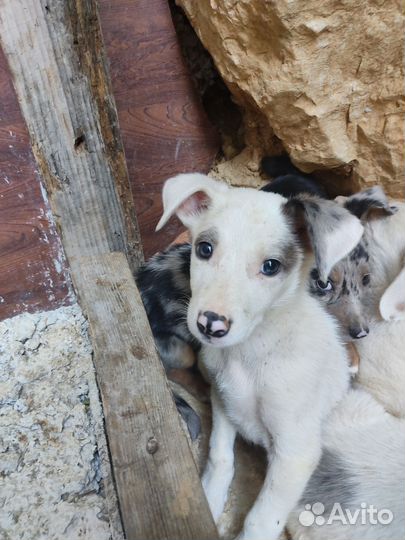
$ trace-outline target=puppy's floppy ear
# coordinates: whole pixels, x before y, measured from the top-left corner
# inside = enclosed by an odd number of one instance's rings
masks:
[[[202,174],[194,173],[188,174],[181,174],[166,181],[164,185],[162,194],[164,211],[162,216],[156,228],[157,232],[165,225],[172,215],[176,214],[185,226],[188,228],[194,218],[210,206],[215,195],[228,190],[228,186],[222,182],[216,181]]]
[[[330,272],[334,265],[349,253],[359,242],[363,233],[363,227],[358,219],[345,209],[331,201],[305,195],[300,195],[289,200],[285,205],[285,211],[293,220],[294,226],[304,245],[309,241],[314,253],[320,280],[326,283]]]
[[[391,206],[385,193],[380,186],[375,186],[348,197],[337,197],[335,202],[337,202],[351,212],[355,216],[364,221],[371,219],[393,215],[397,210],[396,206]]]
[[[385,291],[381,298],[379,306],[381,316],[384,320],[391,321],[405,320],[405,269],[404,267],[398,275]]]

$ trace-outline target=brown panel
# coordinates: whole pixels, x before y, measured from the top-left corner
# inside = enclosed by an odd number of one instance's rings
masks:
[[[161,187],[165,179],[181,172],[207,172],[219,148],[219,137],[205,115],[184,63],[173,25],[167,0],[100,0],[100,14],[105,42],[110,61],[110,70],[129,172],[145,254],[145,258],[168,244],[180,231],[180,225],[174,222],[159,234],[154,232],[161,210]]]
[[[6,60],[0,49],[0,238],[0,320],[24,311],[33,311],[41,309],[51,309],[70,302],[68,276],[60,242],[54,227],[50,222],[50,208],[44,200],[30,147],[29,138],[16,98]]]

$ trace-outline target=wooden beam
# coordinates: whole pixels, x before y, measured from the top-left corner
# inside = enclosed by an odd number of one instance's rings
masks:
[[[117,251],[126,253],[133,271],[142,259],[142,252],[113,96],[111,90],[99,21],[96,0],[0,0],[0,39],[12,73],[15,88],[30,135],[32,147],[42,178],[45,183],[51,206],[61,232],[65,250],[68,257]]]
[[[127,539],[150,540],[166,539],[177,540],[216,540],[217,534],[202,488],[195,463],[172,398],[162,366],[157,354],[141,299],[125,257],[120,252],[100,256],[72,259],[72,266],[79,297],[88,317],[94,350],[94,359],[104,410],[106,427],[111,453],[113,470]]]

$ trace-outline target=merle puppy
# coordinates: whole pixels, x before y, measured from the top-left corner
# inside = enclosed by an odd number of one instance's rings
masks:
[[[194,363],[195,353],[199,350],[200,346],[196,339],[189,332],[186,321],[187,308],[191,293],[190,286],[190,266],[191,244],[176,244],[152,257],[138,272],[136,279],[149,320],[154,338],[163,364],[166,369],[191,367]]]
[[[325,305],[328,312],[337,319],[341,327],[342,338],[346,343],[364,338],[368,335],[371,315],[369,305],[373,282],[373,269],[370,262],[369,247],[370,236],[363,235],[362,239],[350,254],[339,262],[332,270],[326,283],[320,281],[316,268],[312,270],[310,276],[310,291]],[[361,220],[364,225],[379,220],[385,220],[396,213],[397,208],[391,205],[384,192],[379,186],[365,190],[348,198],[338,197],[336,201]]]

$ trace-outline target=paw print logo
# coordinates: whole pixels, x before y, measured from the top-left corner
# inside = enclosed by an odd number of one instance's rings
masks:
[[[312,526],[314,523],[319,526],[324,525],[326,521],[322,514],[324,513],[325,509],[324,504],[317,502],[312,505],[307,503],[305,506],[305,510],[301,512],[298,518],[300,524],[306,527]]]

